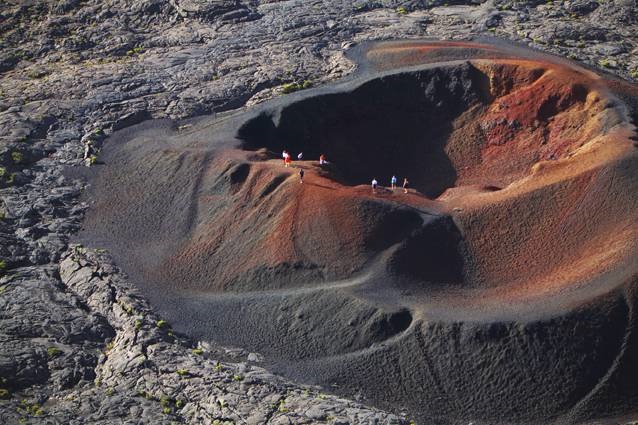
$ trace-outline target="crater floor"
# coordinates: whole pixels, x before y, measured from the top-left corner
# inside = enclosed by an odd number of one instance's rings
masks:
[[[412,41],[364,44],[350,53],[359,64],[359,72],[335,84],[288,95],[248,109],[178,124],[170,121],[149,121],[114,134],[106,143],[86,197],[92,201],[80,238],[86,244],[107,249],[175,328],[196,337],[263,352],[274,371],[348,395],[360,395],[383,408],[406,411],[427,423],[497,423],[580,422],[635,413],[638,397],[634,314],[638,276],[637,150],[634,124],[638,116],[638,88],[557,58],[515,46],[473,43]],[[410,180],[410,193],[388,188],[392,174]],[[284,168],[280,153],[285,149],[305,157]],[[383,186],[374,193],[368,184],[375,177]],[[318,165],[319,154],[324,154],[330,164]],[[299,183],[298,169],[305,170],[304,184]]]

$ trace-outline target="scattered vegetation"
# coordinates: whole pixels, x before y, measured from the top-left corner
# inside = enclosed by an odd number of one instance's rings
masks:
[[[5,272],[7,268],[7,264],[5,260],[0,260],[0,275],[4,273]]]
[[[176,409],[180,409],[184,406],[184,402],[182,400],[178,400],[176,401],[166,396],[162,396],[159,401],[161,406],[162,406],[162,412],[165,414],[171,414],[174,412],[174,408]]]
[[[284,94],[288,94],[294,92],[304,89],[310,88],[313,84],[308,80],[306,80],[302,82],[285,83],[282,87],[282,91]]]
[[[17,151],[13,151],[11,154],[11,157],[14,163],[18,164],[24,161],[24,156],[21,152]]]
[[[637,68],[630,70],[630,76],[635,79],[638,79],[638,68]]]
[[[5,400],[10,398],[11,396],[10,391],[6,389],[0,388],[0,399],[1,399]]]
[[[220,398],[217,399],[217,404],[218,404],[221,410],[222,410],[226,407],[226,403],[224,399]]]
[[[172,405],[173,401],[172,399],[166,396],[161,396],[160,399],[160,405],[163,407],[169,407]]]
[[[397,14],[403,15],[408,13],[407,9],[403,6],[400,6],[395,9],[395,10]]]
[[[124,302],[120,301],[119,304],[122,309],[129,315],[133,315],[135,312],[132,306],[126,305]]]
[[[186,369],[179,369],[175,372],[180,376],[185,376],[189,375],[189,371]]]
[[[31,403],[28,401],[23,399],[17,409],[19,413],[34,416],[43,416],[44,412],[41,406],[37,403]]]
[[[285,413],[289,411],[289,409],[285,406],[285,402],[282,398],[282,400],[280,400],[277,410],[281,413]]]
[[[135,329],[137,330],[141,329],[142,325],[142,320],[138,319],[136,319],[135,322]]]
[[[27,74],[27,76],[31,79],[39,79],[47,75],[47,72],[42,70],[30,70]]]
[[[144,52],[144,50],[141,46],[137,46],[130,50],[129,50],[126,52],[127,56],[131,56],[138,55]]]
[[[202,349],[198,348],[192,350],[192,353],[196,355],[202,355],[204,351]]]
[[[220,371],[222,370],[222,366],[220,362],[218,360],[215,365],[215,369],[216,371]]]
[[[599,65],[605,68],[612,68],[614,67],[611,61],[605,58],[599,60]]]
[[[111,387],[109,387],[108,389],[107,387],[106,394],[107,396],[111,396],[114,395],[115,391],[115,389]]]
[[[235,374],[237,375],[233,375],[233,381],[242,381],[244,378],[240,375]]]
[[[168,324],[166,320],[161,319],[156,322],[156,327],[160,329],[164,328],[168,326]]]
[[[47,354],[49,359],[51,359],[56,357],[60,355],[62,351],[58,348],[53,346],[47,348]]]

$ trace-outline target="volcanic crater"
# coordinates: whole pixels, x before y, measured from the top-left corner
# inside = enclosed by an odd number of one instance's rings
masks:
[[[352,51],[361,71],[332,85],[295,93],[249,108],[182,123],[151,121],[117,132],[106,143],[86,196],[92,203],[79,238],[88,245],[107,249],[178,331],[194,336],[262,352],[277,372],[349,396],[357,394],[381,407],[406,411],[427,423],[505,423],[574,422],[625,415],[638,407],[638,367],[629,360],[638,353],[633,314],[638,280],[637,152],[633,117],[638,116],[636,87],[563,60],[511,45],[413,41],[366,44]],[[392,175],[410,180],[410,193],[382,186],[374,194],[368,183],[374,177],[387,187]],[[280,158],[283,149],[305,157],[287,169]],[[323,153],[330,163],[322,166],[316,160]],[[299,183],[298,169],[305,169],[304,183]]]

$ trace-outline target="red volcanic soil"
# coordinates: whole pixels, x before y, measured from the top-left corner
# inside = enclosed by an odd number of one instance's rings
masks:
[[[610,81],[574,64],[523,49],[464,42],[401,42],[373,44],[363,55],[368,71],[329,87],[297,93],[247,111],[196,121],[186,132],[167,122],[152,122],[115,134],[105,147],[88,195],[92,202],[80,238],[87,243],[108,249],[179,331],[263,352],[287,375],[318,384],[338,383],[343,394],[361,393],[382,407],[406,406],[414,416],[436,424],[475,420],[479,423],[568,423],[635,412],[638,405],[638,369],[629,359],[638,354],[633,315],[638,274],[638,155],[634,122],[638,116],[637,88],[618,81]],[[410,193],[388,189],[391,175],[410,179]],[[284,168],[280,153],[285,149],[309,159]],[[375,177],[382,186],[374,193],[368,184]],[[316,160],[323,152],[331,164],[320,166]],[[306,171],[301,184],[298,170]]]

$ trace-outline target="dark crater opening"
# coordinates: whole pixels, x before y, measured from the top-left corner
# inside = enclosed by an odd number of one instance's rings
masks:
[[[389,75],[368,81],[349,92],[319,95],[301,100],[278,110],[264,112],[244,124],[238,131],[237,137],[243,142],[241,147],[251,150],[265,148],[280,154],[285,148],[293,153],[303,152],[305,159],[317,159],[322,152],[331,164],[328,169],[334,179],[350,185],[367,184],[375,177],[384,185],[389,185],[390,176],[407,177],[411,186],[428,196],[434,197],[455,184],[458,174],[444,149],[453,129],[453,121],[473,104],[489,101],[487,76],[468,63],[462,65]]]

